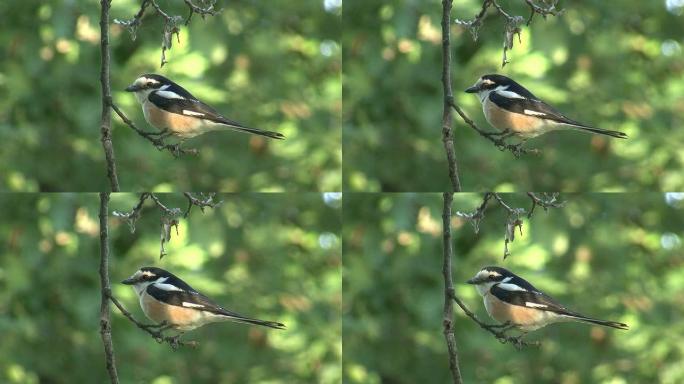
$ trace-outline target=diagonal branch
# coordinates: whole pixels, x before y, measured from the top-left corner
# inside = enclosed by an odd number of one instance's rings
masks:
[[[452,100],[451,107],[456,111],[466,124],[475,130],[480,135],[493,143],[500,151],[510,151],[517,159],[523,154],[538,154],[541,152],[537,149],[528,149],[522,147],[523,143],[515,144],[509,144],[501,137],[501,133],[497,132],[487,132],[477,127],[473,120],[469,118],[459,106]]]
[[[159,344],[165,342],[169,344],[174,351],[180,346],[189,346],[193,348],[198,346],[200,342],[194,341],[180,341],[179,335],[175,336],[164,336],[163,331],[167,324],[151,325],[147,325],[140,322],[135,319],[130,312],[126,310],[123,306],[114,296],[110,295],[109,298],[112,302],[127,319],[134,323],[137,327],[151,335]]]
[[[196,149],[182,149],[180,143],[174,144],[166,144],[159,133],[148,132],[138,128],[119,108],[117,105],[112,102],[111,105],[112,108],[125,124],[135,131],[137,134],[151,142],[159,151],[167,150],[176,158],[186,154],[189,155],[198,155],[199,151]]]
[[[475,314],[467,308],[460,298],[455,295],[455,291],[453,289],[449,293],[451,299],[461,308],[463,312],[483,329],[489,332],[499,340],[502,344],[511,343],[518,350],[525,346],[540,346],[539,342],[529,342],[521,339],[526,335],[524,334],[515,337],[506,334],[507,331],[513,328],[513,325],[507,323],[503,324],[487,324],[479,320]]]

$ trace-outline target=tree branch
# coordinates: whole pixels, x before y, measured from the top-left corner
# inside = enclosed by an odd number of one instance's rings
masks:
[[[475,314],[467,308],[460,298],[455,295],[455,291],[452,289],[449,293],[451,299],[457,303],[464,313],[480,326],[481,328],[486,330],[496,337],[502,344],[511,343],[516,349],[520,349],[524,346],[540,346],[539,342],[530,342],[522,340],[525,334],[515,337],[507,335],[506,332],[515,327],[508,323],[500,324],[487,324],[479,320]]]
[[[497,0],[484,0],[481,10],[472,20],[464,20],[456,19],[455,23],[463,26],[470,31],[475,41],[477,41],[480,27],[482,26],[483,22],[487,15],[487,11],[490,6],[494,8],[504,21],[504,30],[503,53],[502,68],[510,62],[507,58],[507,51],[513,48],[513,39],[516,34],[521,41],[520,35],[521,31],[520,25],[524,22],[523,16],[510,15],[498,4]],[[557,0],[544,1],[547,3],[546,7],[538,5],[532,0],[524,0],[530,9],[531,13],[527,20],[526,25],[529,26],[535,14],[540,14],[545,20],[548,15],[559,16],[563,11],[555,8]]]
[[[164,29],[162,33],[161,67],[168,62],[165,55],[166,51],[171,49],[172,45],[172,38],[175,34],[179,42],[180,25],[183,21],[183,17],[176,15],[169,15],[157,4],[156,0],[143,0],[140,9],[133,18],[126,20],[114,19],[114,23],[121,25],[127,28],[131,34],[133,40],[135,40],[138,28],[141,24],[146,9],[150,4],[164,20]],[[221,11],[214,8],[215,0],[200,0],[205,6],[198,6],[191,0],[183,0],[188,7],[190,12],[183,24],[188,25],[194,12],[201,15],[203,19],[208,15],[212,16],[217,14]]]
[[[204,209],[208,207],[211,208],[216,208],[224,202],[222,201],[215,202],[213,199],[216,194],[212,193],[205,195],[201,193],[199,198],[195,197],[189,192],[184,192],[184,195],[188,201],[188,207],[182,217],[187,218],[193,206],[197,206],[204,214]]]
[[[453,191],[457,192],[461,191],[461,187],[458,172],[458,166],[454,146],[454,137],[452,125],[453,120],[451,108],[454,99],[452,89],[450,69],[451,71],[451,64],[450,19],[449,19],[452,7],[452,0],[442,0],[442,20],[441,24],[442,28],[442,80],[444,100],[443,104],[442,125],[442,139],[447,157],[449,172],[449,176]]]
[[[181,218],[187,218],[193,206],[198,206],[203,213],[206,207],[214,208],[220,206],[224,201],[214,201],[215,194],[205,195],[201,193],[199,199],[188,192],[183,193],[188,202],[188,206],[184,212],[179,208],[169,208],[153,193],[146,192],[141,194],[138,202],[129,212],[113,211],[113,216],[125,219],[129,226],[131,233],[135,232],[137,221],[140,219],[142,210],[145,202],[148,198],[152,200],[161,213],[160,221],[161,231],[160,259],[167,254],[164,246],[171,240],[171,231],[174,227],[178,235],[178,227]]]
[[[540,198],[534,193],[528,191],[527,195],[532,204],[530,209],[511,207],[498,193],[488,192],[483,197],[483,201],[475,211],[471,212],[465,212],[457,211],[455,215],[471,222],[474,228],[476,235],[479,231],[479,226],[481,221],[484,217],[489,202],[493,197],[508,213],[505,225],[504,248],[504,259],[510,255],[510,251],[508,245],[514,241],[515,235],[515,231],[517,228],[522,236],[523,218],[526,216],[528,220],[532,218],[536,206],[540,206],[546,211],[550,208],[560,208],[564,206],[565,202],[559,200],[557,193],[549,194],[544,193]]]
[[[451,207],[453,199],[453,193],[443,193],[443,212],[442,216],[443,220],[443,267],[442,271],[444,279],[445,289],[445,294],[443,316],[443,331],[447,346],[449,357],[449,366],[454,384],[462,384],[462,379],[458,359],[458,353],[454,330],[453,302],[452,298],[454,290],[452,275],[452,262],[453,254],[451,234]]]
[[[112,142],[111,123],[111,115],[110,106],[112,102],[110,83],[110,64],[109,41],[109,11],[112,0],[101,0],[100,28],[101,32],[101,39],[100,43],[101,53],[101,63],[100,76],[102,103],[101,121],[100,125],[101,141],[105,155],[107,166],[107,174],[109,181],[111,191],[116,192],[120,190],[116,167],[115,155]]]
[[[176,159],[182,155],[198,155],[199,151],[196,149],[182,149],[180,143],[174,144],[166,144],[161,136],[160,132],[148,132],[138,128],[118,107],[117,105],[112,102],[111,106],[124,123],[134,130],[137,134],[151,142],[159,151],[168,150]]]
[[[513,144],[506,143],[501,132],[487,132],[477,127],[473,120],[469,118],[457,104],[452,99],[451,106],[463,120],[463,121],[477,132],[483,137],[492,142],[499,150],[504,151],[509,150],[517,159],[523,154],[538,154],[541,152],[536,149],[526,149],[521,146],[525,143]]]
[[[198,346],[200,342],[194,341],[180,341],[180,335],[171,337],[162,335],[167,324],[149,325],[143,324],[135,319],[130,312],[126,310],[123,306],[115,297],[110,295],[109,298],[112,302],[127,319],[134,323],[137,327],[151,335],[159,344],[165,342],[169,344],[174,351],[180,346],[189,346],[193,348]]]
[[[100,236],[100,265],[99,269],[101,289],[100,328],[100,334],[103,342],[105,354],[107,370],[112,384],[118,384],[118,378],[111,334],[111,322],[109,302],[111,291],[108,271],[109,251],[108,228],[108,212],[109,192],[102,192],[100,195],[100,210],[99,214]]]

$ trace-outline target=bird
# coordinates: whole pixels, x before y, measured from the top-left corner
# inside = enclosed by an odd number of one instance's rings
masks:
[[[516,136],[525,141],[551,131],[569,129],[618,138],[626,139],[627,135],[622,132],[597,128],[578,122],[567,117],[548,104],[537,97],[521,85],[509,77],[497,74],[488,74],[481,76],[474,85],[466,89],[465,93],[476,93],[482,105],[484,114],[488,123],[500,131],[499,135],[505,137]]]
[[[536,330],[552,323],[573,321],[593,324],[625,330],[629,329],[628,325],[620,322],[602,320],[588,317],[565,307],[546,294],[536,288],[532,284],[505,268],[494,266],[483,267],[473,278],[466,282],[475,286],[478,292],[483,298],[486,311],[493,319],[503,324],[507,324],[525,333]]]
[[[140,305],[146,317],[166,329],[170,328],[183,333],[213,322],[231,321],[268,327],[276,329],[285,329],[285,325],[279,322],[261,320],[248,317],[224,308],[196,290],[172,273],[158,267],[143,267],[120,283],[132,286],[139,298]]]
[[[125,91],[134,93],[142,107],[144,116],[147,122],[159,130],[159,135],[163,137],[173,135],[183,140],[191,138],[210,131],[221,130],[233,130],[267,137],[275,139],[285,139],[281,133],[248,127],[225,117],[210,106],[196,98],[187,90],[164,76],[157,74],[143,74],[136,79]]]

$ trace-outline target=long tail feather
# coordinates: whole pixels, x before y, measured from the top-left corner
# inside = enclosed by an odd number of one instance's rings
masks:
[[[224,125],[228,128],[247,133],[259,135],[275,139],[284,139],[285,137],[281,133],[253,128],[231,125]]]
[[[221,116],[217,119],[213,121],[215,122],[217,128],[230,129],[238,131],[267,137],[275,139],[285,139],[284,135],[277,132],[248,127],[236,122]]]
[[[582,316],[565,315],[566,317],[580,321],[614,328],[620,329],[627,330],[629,329],[627,324],[622,323],[618,322],[610,321],[595,319]]]
[[[577,130],[585,131],[597,134],[600,134],[617,138],[627,139],[629,137],[625,133],[618,131],[608,130],[597,128],[581,125],[579,124],[575,125],[567,124],[567,126]]]
[[[268,321],[255,319],[245,317],[228,315],[224,315],[222,316],[228,320],[243,323],[257,325],[264,326],[276,329],[285,329],[285,325],[281,323],[272,321]]]

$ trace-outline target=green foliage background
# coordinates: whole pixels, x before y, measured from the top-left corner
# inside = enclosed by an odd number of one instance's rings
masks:
[[[121,383],[339,383],[341,379],[341,281],[340,196],[309,193],[277,195],[220,195],[225,202],[220,208],[206,210],[204,214],[195,208],[188,219],[181,220],[178,236],[175,232],[167,248],[168,255],[159,261],[159,211],[149,205],[132,234],[126,222],[110,217],[111,245],[110,275],[114,294],[138,320],[146,322],[132,288],[117,283],[142,266],[158,266],[169,270],[228,308],[254,317],[280,321],[286,324],[288,330],[281,331],[232,323],[212,324],[187,333],[183,338],[200,342],[198,349],[182,348],[175,352],[166,344],[159,344],[112,308],[114,350]],[[0,194],[0,210],[5,218],[0,223],[0,314],[0,383],[103,383],[108,381],[99,327],[100,308],[98,198],[97,194]],[[110,209],[129,210],[137,201],[137,194],[117,194],[112,196]],[[186,207],[183,196],[160,194],[161,200],[170,207]]]
[[[493,13],[485,22],[475,43],[467,30],[453,24],[454,19],[471,19],[481,8],[482,0],[455,0],[452,15],[452,76],[456,100],[481,128],[493,130],[485,121],[477,97],[461,92],[485,73],[501,73],[512,77],[571,117],[602,128],[624,131],[630,136],[628,140],[606,139],[576,132],[554,132],[529,141],[525,146],[544,150],[542,156],[526,156],[517,160],[508,152],[501,152],[457,118],[454,124],[456,150],[464,191],[523,191],[528,190],[599,191],[681,190],[684,186],[683,118],[684,114],[683,7],[678,1],[603,0],[561,1],[563,16],[544,19],[536,15],[530,27],[523,27],[521,39],[509,53],[510,63],[501,69],[504,23]],[[390,0],[386,1],[349,1],[345,3],[343,28],[344,72],[344,189],[364,191],[443,191],[449,189],[446,158],[441,139],[442,92],[441,83],[441,1]],[[507,1],[500,4],[511,13],[527,18],[529,10],[523,1]]]
[[[541,341],[541,347],[517,351],[510,345],[503,345],[455,308],[456,335],[464,383],[684,383],[684,326],[681,309],[684,302],[684,276],[682,252],[684,194],[647,194],[565,194],[566,207],[545,212],[538,209],[511,246],[512,255],[503,261],[505,211],[494,204],[489,209],[477,235],[469,223],[453,217],[453,270],[457,293],[482,320],[492,323],[476,290],[464,282],[486,265],[500,265],[522,276],[569,307],[591,316],[628,323],[631,330],[623,331],[575,323],[555,324],[529,334],[527,339]],[[442,326],[443,294],[441,220],[442,194],[346,194],[343,217],[344,267],[344,375],[346,383],[451,383]],[[453,210],[472,211],[482,202],[480,194],[457,194]],[[513,207],[529,207],[527,196],[502,194]]]
[[[341,49],[340,44],[341,8],[325,8],[322,0],[289,1],[281,0],[261,1],[233,0],[216,2],[223,11],[217,16],[203,19],[196,14],[188,27],[182,26],[179,43],[174,36],[172,49],[166,53],[169,63],[160,69],[161,42],[163,23],[150,6],[134,41],[126,29],[112,24],[110,29],[112,91],[115,103],[141,128],[151,131],[135,98],[122,90],[141,74],[154,72],[168,76],[229,117],[247,125],[280,132],[287,137],[285,141],[274,141],[232,132],[213,132],[185,142],[186,147],[200,149],[200,156],[175,159],[166,151],[161,152],[113,116],[113,139],[122,190],[317,191],[341,190]],[[100,71],[99,1],[6,1],[0,2],[0,139],[0,189],[18,191],[100,191],[108,188],[103,151],[99,140],[101,107],[99,75]],[[141,1],[133,0],[112,1],[111,19],[129,19],[138,11]],[[187,8],[182,1],[160,1],[161,5],[169,14],[187,16]]]

